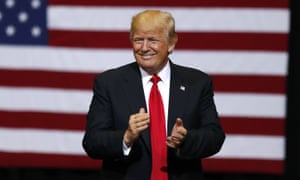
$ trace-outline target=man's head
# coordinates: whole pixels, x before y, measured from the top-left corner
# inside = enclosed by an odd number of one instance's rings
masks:
[[[156,10],[147,10],[136,14],[138,15],[133,16],[131,24],[130,39],[132,43],[135,58],[138,64],[146,71],[150,74],[158,73],[164,66],[168,60],[168,56],[174,49],[177,42],[177,35],[175,31],[175,23],[174,19],[170,13]]]

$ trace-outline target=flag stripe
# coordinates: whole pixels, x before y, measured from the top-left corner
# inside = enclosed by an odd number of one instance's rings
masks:
[[[150,7],[155,6],[178,7],[182,6],[185,7],[193,7],[197,6],[206,7],[242,7],[251,7],[274,8],[287,8],[288,6],[288,0],[253,0],[249,1],[239,0],[229,0],[223,1],[225,0],[203,1],[189,1],[175,0],[169,1],[167,0],[163,1],[157,0],[145,1],[135,0],[127,1],[121,0],[99,1],[74,0],[71,1],[67,0],[48,0],[48,3],[52,5],[60,5],[93,6],[145,6]]]
[[[92,73],[84,73],[48,71],[34,70],[30,70],[0,69],[0,83],[2,86],[33,87],[59,88],[70,89],[77,89],[88,90],[92,89],[93,81],[96,74]],[[281,76],[273,76],[241,75],[217,75],[211,74],[212,77],[215,84],[215,91],[220,92],[246,92],[269,93],[285,93],[285,77]],[[9,79],[6,77],[10,77]]]
[[[36,168],[44,167],[49,168],[63,168],[90,169],[96,169],[98,170],[102,165],[102,161],[98,160],[91,160],[89,157],[80,155],[60,154],[52,154],[21,152],[20,153],[14,152],[1,152],[0,150],[0,155],[1,159],[0,164],[1,167],[20,167],[29,168],[27,167]]]
[[[0,99],[2,99],[0,106],[0,109],[4,110],[21,111],[33,111],[48,112],[71,113],[86,113],[88,109],[92,94],[92,91],[82,90],[71,90],[48,88],[36,88],[26,87],[22,88],[20,87],[16,88],[12,87],[0,87]]]
[[[255,117],[276,118],[285,118],[285,105],[286,99],[285,95],[280,94],[248,93],[215,93],[215,101],[220,115],[226,117],[230,117],[234,116],[241,117]]]
[[[37,112],[15,111],[0,111],[0,117],[2,117],[0,120],[0,127],[19,128],[32,128],[60,130],[84,130],[86,121],[86,114],[64,113]]]
[[[176,30],[179,32],[204,32],[252,32],[261,33],[265,32],[276,33],[288,33],[289,25],[289,11],[285,9],[233,8],[183,8],[157,8],[159,9],[171,12],[176,20]],[[132,8],[126,7],[105,7],[59,6],[50,6],[48,10],[48,26],[50,30],[55,30],[99,31],[128,32],[130,27],[130,22],[133,15],[140,11],[145,10],[145,7],[136,7]]]
[[[70,155],[47,154],[31,153],[0,152],[0,156],[2,157],[2,161],[0,161],[0,166],[5,167],[39,167],[60,168],[93,169],[98,170],[102,165],[102,160],[92,160],[86,156]],[[236,172],[247,173],[254,173],[252,172],[261,173],[280,174],[284,172],[284,162],[279,160],[273,160],[251,159],[232,159],[228,158],[224,159],[208,158],[202,160],[203,164],[203,168],[205,172],[231,172],[238,173]],[[20,158],[14,158],[18,156]],[[11,161],[12,158],[15,161]],[[230,164],[230,166],[227,165]]]
[[[19,46],[12,47],[10,46],[0,46],[0,50],[1,58],[8,60],[0,61],[0,68],[32,70],[38,70],[72,72],[88,72],[97,73],[104,70],[117,67],[124,64],[135,61],[131,49],[93,49],[71,48],[66,48],[62,47],[58,48],[50,47],[34,47],[35,51],[31,51],[33,47]],[[288,56],[286,52],[262,51],[221,51],[185,50],[175,50],[174,53],[169,57],[176,63],[188,66],[202,70],[210,74],[252,75],[275,75],[286,76],[287,72],[287,60]],[[18,57],[23,57],[21,62]]]
[[[1,127],[16,128],[32,128],[47,129],[70,130],[84,130],[85,128],[86,114],[75,114],[59,113],[33,112],[11,111],[0,111],[0,117],[2,117],[0,120]],[[259,135],[257,134],[266,135],[284,135],[284,119],[280,118],[259,118],[251,117],[253,118],[230,117],[221,117],[221,122],[224,127],[226,134],[246,134]]]
[[[216,92],[237,92],[270,93],[285,93],[286,91],[285,89],[286,77],[280,76],[273,76],[243,75],[217,75],[211,74],[214,82],[215,88],[214,88]]]
[[[231,134],[227,134],[223,147],[222,151],[221,151],[212,157],[217,158],[235,158],[240,159],[238,158],[255,159],[263,159],[284,160],[284,137],[271,135],[272,136],[262,135],[251,135]],[[251,151],[248,150],[251,149]],[[269,150],[272,149],[272,151]]]
[[[0,137],[5,137],[0,145],[0,152],[25,152],[52,154],[54,154],[86,155],[81,145],[82,143],[83,131],[54,130],[18,128],[0,128]],[[284,139],[282,136],[252,135],[236,135],[228,134],[224,143],[224,149],[212,157],[217,158],[237,158],[258,159],[283,160],[284,156]],[[246,151],[253,146],[256,147],[254,151]],[[273,148],[270,153],[269,148]],[[256,144],[260,144],[260,146],[255,146]],[[22,142],[18,141],[22,138]],[[46,141],[46,144],[42,143]]]
[[[4,87],[0,87],[0,98],[1,99],[0,109],[4,110],[21,111],[34,111],[49,112],[72,113],[86,113],[88,109],[92,95],[92,92],[88,90],[79,90],[44,88],[32,88],[28,87],[26,88],[20,87],[16,88],[12,87]],[[284,94],[244,93],[223,93],[215,93],[215,100],[221,116],[262,117],[272,117],[283,118],[285,114],[285,104],[286,98]]]
[[[287,51],[287,34],[283,33],[219,33],[203,32],[199,33],[187,32],[179,32],[178,34],[180,43],[179,42],[175,49],[184,49],[207,50],[254,50],[277,51]],[[124,48],[129,49],[131,46],[129,39],[129,32],[110,32],[88,31],[72,31],[54,30],[50,30],[48,35],[52,37],[49,43],[52,46],[59,46],[91,48]]]
[[[16,70],[0,69],[0,83],[2,86],[29,87],[41,87],[52,88],[75,89],[79,89],[88,90],[92,89],[93,82],[95,74],[94,73],[66,72],[47,71],[37,70]],[[9,79],[6,77],[10,77]]]
[[[242,134],[263,135],[271,135],[284,136],[285,132],[284,129],[285,119],[283,118],[265,118],[245,117],[220,117],[221,119],[221,123],[224,129],[226,134]]]
[[[238,159],[234,158],[218,159],[210,158],[208,159],[204,159],[203,162],[203,168],[205,172],[217,172],[234,173],[238,172],[245,173],[251,173],[256,172],[254,173],[280,174],[284,173],[284,162],[280,160],[276,160],[246,159]]]
[[[74,130],[70,131],[64,130],[34,129],[20,128],[15,129],[11,128],[0,128],[0,137],[5,137],[0,145],[0,151],[7,152],[22,152],[58,154],[82,155],[86,154],[85,153],[81,145],[81,140],[83,136],[83,132]]]

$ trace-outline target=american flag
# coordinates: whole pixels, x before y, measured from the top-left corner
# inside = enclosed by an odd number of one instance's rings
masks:
[[[201,69],[213,77],[216,103],[227,138],[221,151],[215,155],[203,160],[203,165],[206,172],[236,172],[281,174],[284,170],[285,146],[284,124],[286,116],[286,85],[288,57],[289,11],[288,0],[192,0],[188,1],[176,0],[130,0],[111,0],[107,1],[87,0],[0,0],[0,167],[9,167],[96,168],[101,167],[101,161],[89,159],[82,149],[81,142],[85,125],[85,117],[91,100],[93,79],[96,73],[134,61],[129,40],[129,29],[131,17],[139,11],[147,9],[158,9],[171,12],[175,18],[179,41],[171,58],[175,63]]]

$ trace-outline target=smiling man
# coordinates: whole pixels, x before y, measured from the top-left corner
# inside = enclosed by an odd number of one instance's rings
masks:
[[[83,140],[83,146],[86,152],[91,158],[103,160],[103,166],[101,170],[102,179],[155,180],[202,180],[203,176],[201,158],[209,157],[219,152],[225,139],[225,135],[220,123],[214,100],[213,84],[210,76],[199,70],[174,64],[168,56],[174,49],[178,39],[175,29],[175,21],[170,13],[156,10],[147,10],[137,14],[132,18],[130,36],[135,62],[102,73],[96,76],[93,89],[93,96],[87,116],[86,129]]]

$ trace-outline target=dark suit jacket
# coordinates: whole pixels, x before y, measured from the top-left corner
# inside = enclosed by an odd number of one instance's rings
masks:
[[[109,179],[148,180],[151,172],[151,147],[148,129],[143,132],[138,140],[133,146],[129,156],[123,156],[122,146],[123,136],[128,126],[128,121],[130,115],[138,112],[140,107],[147,108],[144,95],[140,72],[137,63],[135,62],[124,66],[104,72],[96,76],[93,89],[94,95],[92,99],[87,117],[87,122],[86,131],[83,140],[83,146],[86,152],[91,158],[103,160],[103,167],[101,171],[103,175],[103,179]],[[206,157],[213,155],[220,150],[225,138],[225,135],[221,127],[213,98],[213,87],[211,78],[206,74],[198,70],[193,69],[176,65],[170,62],[171,68],[171,74],[168,123],[168,133],[169,135],[177,117],[181,117],[185,128],[187,128],[188,132],[186,139],[179,149],[168,148],[168,171],[170,180],[182,180],[203,179],[202,165],[200,159]]]

